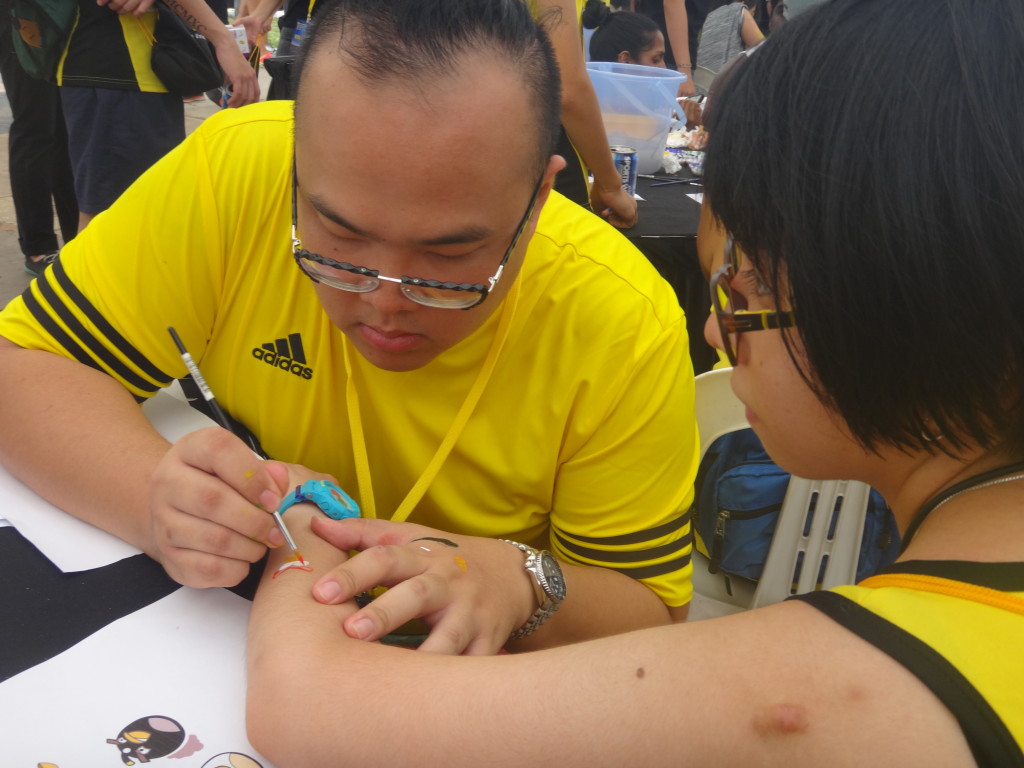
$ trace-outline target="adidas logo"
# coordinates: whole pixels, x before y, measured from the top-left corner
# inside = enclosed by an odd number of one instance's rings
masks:
[[[289,372],[304,379],[309,380],[313,375],[313,370],[305,366],[306,360],[300,334],[292,333],[286,338],[279,338],[274,341],[252,349],[253,357],[275,367]]]

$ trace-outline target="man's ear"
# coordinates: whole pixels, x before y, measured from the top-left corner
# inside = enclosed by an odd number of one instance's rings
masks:
[[[553,187],[554,181],[558,172],[565,168],[567,164],[565,159],[560,155],[552,155],[544,172],[541,183],[538,190],[537,202],[535,208],[535,216],[542,208]]]

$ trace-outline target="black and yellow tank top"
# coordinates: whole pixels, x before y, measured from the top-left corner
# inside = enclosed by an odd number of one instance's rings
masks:
[[[898,563],[857,585],[792,597],[811,605],[902,664],[932,690],[957,719],[979,765],[1024,766],[1024,563],[985,563],[961,561],[911,561]]]

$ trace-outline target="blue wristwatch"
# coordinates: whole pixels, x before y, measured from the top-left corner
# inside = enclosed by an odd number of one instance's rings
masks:
[[[348,494],[335,484],[324,480],[310,480],[298,486],[284,498],[278,510],[278,514],[282,514],[294,504],[306,501],[314,502],[328,517],[337,520],[348,518],[359,517],[361,513],[358,505]]]

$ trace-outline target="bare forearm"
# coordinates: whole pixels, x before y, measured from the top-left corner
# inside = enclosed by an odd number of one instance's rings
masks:
[[[297,756],[293,743],[306,750],[312,742],[296,730],[295,724],[282,721],[282,716],[305,711],[321,696],[339,701],[349,700],[348,692],[338,685],[325,690],[317,682],[335,674],[360,657],[374,653],[375,645],[348,638],[342,628],[342,621],[357,610],[353,602],[327,606],[312,599],[312,584],[325,573],[346,559],[346,554],[314,535],[309,524],[310,515],[318,513],[311,504],[298,504],[288,511],[286,522],[299,550],[312,570],[299,569],[277,570],[292,556],[287,547],[271,551],[250,617],[247,650],[248,671],[247,718],[250,740],[263,754]],[[346,675],[355,693],[363,684],[359,675]]]
[[[262,2],[257,3],[247,12],[252,15],[263,21],[271,18],[282,4],[284,0],[262,0]]]
[[[129,393],[110,377],[76,362],[42,351],[22,349],[4,339],[0,339],[0,420],[0,459],[7,469],[49,501],[71,513],[149,552],[150,545],[147,506],[147,490],[150,474],[169,444],[153,429]]]
[[[665,23],[677,69],[690,75],[693,64],[689,47],[688,19],[684,0],[665,0],[664,5]]]
[[[552,19],[550,32],[562,80],[562,123],[573,144],[601,187],[611,190],[621,185],[621,180],[613,164],[596,94],[586,70],[574,4],[571,0],[540,0],[540,12],[545,19]]]
[[[574,86],[567,86],[563,96],[562,119],[566,132],[588,168],[594,176],[595,183],[602,189],[613,190],[621,186],[622,180],[613,162],[597,99],[591,83],[588,78]],[[575,87],[570,94],[569,87]]]
[[[233,38],[225,26],[217,17],[204,0],[164,0],[164,2],[190,26],[216,46],[225,45],[235,46]]]

